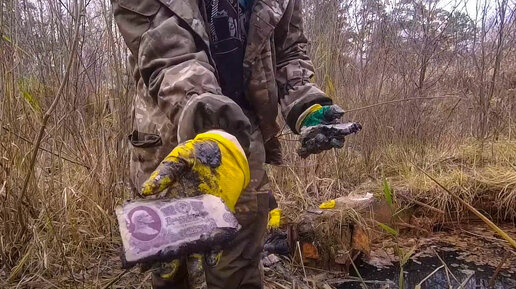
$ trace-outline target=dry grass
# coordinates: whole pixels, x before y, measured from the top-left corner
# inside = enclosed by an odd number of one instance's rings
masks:
[[[115,288],[146,288],[148,275],[130,271],[118,280],[120,242],[113,209],[124,200],[132,197],[127,184],[129,151],[126,137],[131,129],[130,111],[134,86],[127,64],[127,50],[112,21],[110,8],[106,1],[92,0],[87,8],[81,29],[79,50],[61,99],[49,120],[24,200],[20,201],[24,180],[31,171],[30,162],[31,150],[42,120],[42,111],[48,109],[62,81],[73,33],[73,19],[64,11],[72,11],[73,1],[33,1],[25,8],[26,1],[4,1],[0,7],[0,186],[0,288],[101,288],[115,279]],[[491,79],[493,60],[487,58],[484,74],[471,74],[471,62],[480,55],[477,50],[458,57],[434,58],[430,63],[432,74],[424,95],[431,97],[453,95],[461,98],[409,101],[348,113],[344,119],[359,121],[365,126],[360,134],[348,138],[345,148],[302,160],[296,155],[297,137],[290,134],[283,135],[285,167],[268,167],[271,188],[276,194],[288,220],[298,220],[304,209],[316,207],[322,202],[355,191],[379,192],[382,174],[387,177],[395,190],[408,192],[416,199],[445,210],[448,218],[462,218],[465,210],[418,172],[414,165],[424,168],[446,186],[473,204],[493,204],[487,208],[493,217],[510,219],[516,216],[516,144],[514,138],[516,107],[514,103],[514,50],[507,50],[500,66],[502,77],[497,81],[489,117],[491,133],[481,142],[470,137],[477,136],[478,117],[484,108],[478,106],[480,85],[487,89],[489,83],[478,79]],[[354,47],[348,44],[349,35],[340,33],[352,23],[342,23],[340,2],[312,0],[307,17],[307,31],[314,41],[310,51],[316,65],[316,82],[344,108],[351,109],[412,96],[418,93],[410,76],[417,76],[421,64],[406,55],[416,55],[415,47],[406,47],[402,52],[395,42],[381,41],[382,46]],[[366,48],[368,63],[358,63],[352,56]],[[334,26],[321,25],[320,19],[331,19]],[[364,33],[362,43],[370,42],[373,36]],[[326,233],[331,231],[332,224],[324,224]],[[364,27],[364,31],[374,31],[373,27]],[[487,41],[498,38],[488,34]]]
[[[80,283],[89,288],[102,286],[122,272],[118,268],[119,239],[113,212],[114,207],[131,195],[124,183],[124,164],[116,150],[117,142],[113,140],[106,142],[97,137],[91,137],[85,143],[88,154],[80,158],[92,169],[86,168],[43,153],[38,166],[30,192],[33,207],[38,215],[27,217],[26,232],[22,231],[19,222],[19,213],[12,204],[16,187],[7,187],[4,179],[1,198],[5,199],[1,215],[1,230],[0,245],[2,261],[0,279],[13,281],[2,285],[9,287],[50,288],[52,283],[61,288],[72,288]],[[505,140],[486,144],[490,149],[479,155],[476,141],[439,150],[429,149],[424,156],[420,156],[405,148],[389,146],[379,154],[376,169],[369,173],[362,162],[363,157],[355,146],[357,141],[351,138],[346,149],[339,152],[327,152],[323,157],[300,160],[290,153],[286,167],[270,168],[271,187],[276,193],[288,219],[295,220],[302,214],[302,209],[313,208],[323,201],[356,191],[381,192],[380,178],[382,173],[387,176],[395,190],[409,192],[418,200],[455,214],[448,217],[462,217],[465,211],[417,170],[414,165],[420,165],[446,186],[473,204],[486,198],[496,205],[496,216],[500,218],[515,218],[514,203],[516,199],[516,142]],[[14,152],[10,157],[4,153],[4,159],[14,160],[10,174],[24,176],[16,170],[23,168],[23,157]],[[123,276],[120,284],[127,284],[146,277],[134,271]],[[95,123],[85,133],[97,131],[103,124]],[[287,150],[295,150],[294,145],[290,145]],[[110,164],[116,165],[119,169],[114,169]]]
[[[389,145],[376,151],[372,157],[376,161],[372,170],[364,164],[364,154],[359,152],[358,135],[351,138],[345,150],[337,152],[329,152],[324,155],[301,160],[296,157],[288,160],[288,165],[283,168],[271,168],[271,182],[290,218],[295,219],[301,209],[314,208],[324,201],[354,192],[374,192],[381,193],[381,176],[386,176],[395,190],[406,193],[413,198],[450,213],[446,218],[463,218],[467,212],[446,193],[442,191],[416,167],[420,167],[433,176],[446,187],[462,196],[465,200],[475,205],[481,205],[480,209],[487,210],[494,218],[510,220],[515,219],[516,185],[516,141],[504,139],[491,142],[484,142],[484,150],[481,143],[473,139],[469,139],[453,144],[445,144],[437,147],[429,146],[425,148],[396,145]]]

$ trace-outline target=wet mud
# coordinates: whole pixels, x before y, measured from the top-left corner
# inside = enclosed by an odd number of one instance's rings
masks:
[[[179,179],[184,173],[187,163],[183,161],[176,162],[162,161],[156,170],[158,171],[157,175],[153,178],[146,181],[143,186],[141,190],[141,195],[154,195],[160,192],[169,186],[163,186],[162,183],[165,182],[172,183]]]
[[[331,105],[329,109],[327,110],[325,110],[323,117],[323,124],[331,124],[333,123],[344,115],[345,111],[337,105]]]
[[[480,289],[489,288],[488,284],[492,281],[493,288],[500,289],[516,288],[516,254],[511,246],[481,222],[470,221],[470,222],[448,227],[443,227],[427,234],[417,235],[412,231],[406,231],[396,238],[380,238],[371,244],[371,253],[367,256],[363,256],[356,261],[357,268],[364,280],[369,281],[368,288],[372,289],[381,288],[399,288],[400,271],[398,254],[396,252],[396,246],[404,252],[412,252],[408,261],[403,267],[405,288],[412,289],[419,285],[421,289],[429,288],[436,289],[460,288],[460,284],[466,289]],[[500,223],[499,227],[511,236],[516,236],[516,227],[511,223]],[[340,288],[362,288],[360,283],[351,282],[341,284]],[[350,274],[357,276],[356,272],[350,267]],[[447,266],[448,271],[442,266]]]
[[[489,283],[497,268],[487,265],[480,265],[462,260],[460,251],[451,251],[445,248],[436,251],[447,265],[452,274],[447,274],[444,268],[439,269],[438,271],[421,284],[419,283],[423,280],[439,267],[443,265],[441,261],[437,256],[421,257],[416,260],[410,260],[404,267],[405,288],[414,288],[419,284],[422,289],[442,289],[457,288],[459,285],[464,284],[463,288],[468,289],[481,289],[488,288]],[[361,276],[367,283],[368,288],[375,289],[399,288],[399,263],[395,263],[391,266],[381,268],[368,264],[362,260],[358,260],[356,264]],[[516,288],[516,272],[510,269],[501,269],[494,281],[492,288],[503,289]],[[342,283],[336,288],[345,289],[364,288],[360,281]],[[350,275],[358,276],[352,269]]]
[[[329,125],[318,125],[303,129],[301,133],[301,147],[297,150],[298,155],[304,158],[308,157],[311,154],[316,154],[334,148],[341,148],[344,144],[345,136],[356,133],[362,129],[361,124],[350,122],[348,123]]]
[[[206,141],[195,143],[195,157],[203,164],[213,168],[220,166],[221,162],[221,152],[218,144],[212,141]]]

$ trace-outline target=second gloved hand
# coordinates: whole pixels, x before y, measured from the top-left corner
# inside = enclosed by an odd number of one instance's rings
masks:
[[[323,124],[321,125],[335,124],[339,123],[339,119],[345,114],[344,110],[337,105],[322,106],[317,104],[307,109],[304,114],[300,118],[297,125],[300,125],[301,128],[305,127],[309,127]]]
[[[297,130],[301,132],[301,147],[298,151],[299,155],[304,158],[311,154],[316,154],[334,148],[339,148],[343,147],[346,135],[357,132],[361,129],[361,125],[357,123],[343,123],[339,120],[344,114],[344,110],[337,105],[323,106],[316,104],[309,108],[300,116],[296,125]]]
[[[167,196],[175,198],[190,197],[202,194],[211,194],[222,198],[232,212],[242,191],[247,187],[250,177],[249,166],[244,152],[235,137],[221,130],[213,130],[198,135],[193,139],[178,145],[160,164],[143,185],[141,192],[143,196],[154,195],[169,188]]]

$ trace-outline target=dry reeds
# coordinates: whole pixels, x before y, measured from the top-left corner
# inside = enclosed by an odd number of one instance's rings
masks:
[[[286,131],[282,132],[285,166],[268,168],[271,186],[288,221],[298,220],[303,210],[354,191],[381,192],[381,176],[388,178],[394,190],[407,192],[410,198],[446,212],[438,215],[441,220],[463,218],[467,211],[449,195],[441,191],[415,168],[414,164],[435,176],[438,181],[473,205],[489,205],[481,208],[499,219],[514,219],[516,212],[516,143],[514,137],[516,110],[515,92],[516,82],[514,39],[514,6],[498,0],[497,5],[506,5],[507,14],[497,13],[467,15],[457,7],[457,18],[422,3],[411,1],[399,9],[386,9],[380,1],[306,0],[305,28],[312,41],[309,52],[316,67],[315,81],[344,109],[369,108],[349,112],[343,119],[361,122],[365,128],[358,135],[349,137],[343,149],[330,151],[302,160],[296,155],[297,137]],[[120,242],[113,210],[121,201],[133,197],[127,185],[129,150],[126,136],[131,130],[131,107],[134,85],[128,66],[128,53],[114,23],[109,4],[105,0],[29,1],[8,0],[0,2],[0,288],[100,288],[109,285],[131,288],[146,287],[149,275],[133,270],[126,273],[119,269]],[[45,116],[59,90],[62,83],[62,97],[57,101],[38,145],[38,135]],[[81,19],[77,49],[73,49],[74,26]],[[404,21],[403,10],[419,17],[410,23]],[[86,5],[81,17],[77,17],[77,4]],[[421,38],[422,27],[431,27],[425,37]],[[335,222],[322,225],[327,234]],[[66,69],[68,59],[74,59],[67,76]],[[446,21],[439,25],[425,25],[437,21]],[[433,13],[414,13],[422,9]],[[411,32],[403,35],[401,29]]]

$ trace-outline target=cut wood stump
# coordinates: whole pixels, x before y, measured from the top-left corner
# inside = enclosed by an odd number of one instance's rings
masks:
[[[306,211],[294,222],[287,226],[288,243],[291,253],[295,260],[299,260],[299,249],[301,252],[304,266],[319,268],[326,270],[348,272],[352,261],[361,254],[369,255],[371,238],[368,228],[375,220],[386,223],[391,219],[391,213],[384,200],[375,198],[371,193],[360,195],[349,195],[335,199],[335,207],[331,209],[310,209]],[[298,241],[300,249],[296,248]]]

